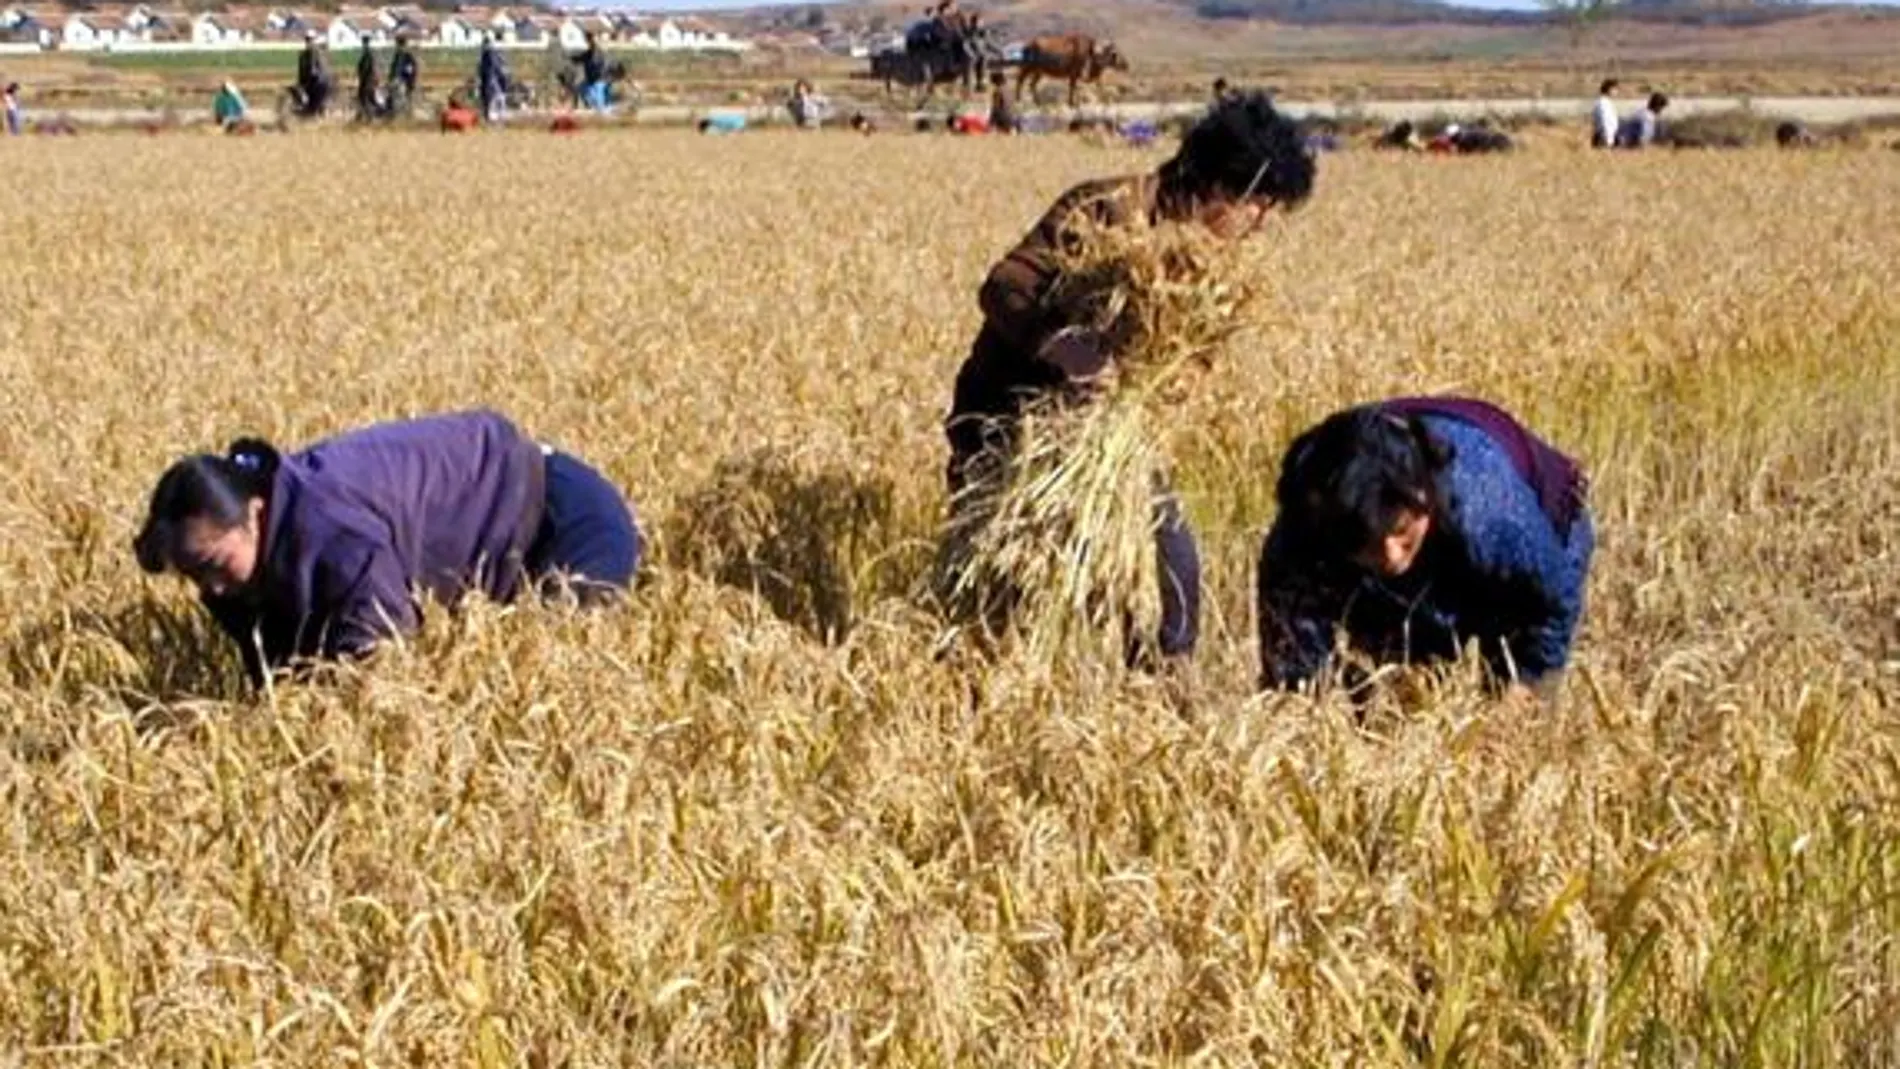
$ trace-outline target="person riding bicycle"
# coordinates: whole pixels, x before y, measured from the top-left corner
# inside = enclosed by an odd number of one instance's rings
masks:
[[[325,111],[333,83],[322,39],[315,31],[306,32],[304,49],[299,58],[296,86],[302,96],[303,115],[307,117],[320,117]]]

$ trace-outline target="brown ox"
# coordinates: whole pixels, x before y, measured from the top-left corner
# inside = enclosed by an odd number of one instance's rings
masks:
[[[1037,37],[1028,42],[1022,49],[1016,95],[1019,101],[1026,90],[1033,93],[1043,76],[1064,79],[1069,83],[1068,100],[1070,108],[1076,106],[1077,86],[1083,82],[1097,83],[1103,72],[1109,70],[1127,71],[1127,62],[1112,42],[1099,42],[1090,35],[1074,34]]]

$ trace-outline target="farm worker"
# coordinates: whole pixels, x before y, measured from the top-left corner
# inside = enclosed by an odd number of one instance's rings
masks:
[[[356,66],[357,84],[356,88],[358,116],[359,121],[367,121],[376,117],[380,109],[378,89],[378,69],[370,38],[365,35],[361,40],[361,52]]]
[[[419,82],[419,64],[416,54],[410,49],[408,35],[397,36],[395,50],[390,60],[389,81],[389,108],[392,113],[407,114],[415,98]]]
[[[1660,123],[1661,114],[1669,105],[1668,97],[1660,93],[1652,93],[1645,107],[1624,121],[1617,133],[1616,147],[1631,149],[1647,148],[1656,142],[1661,132]]]
[[[907,52],[933,52],[947,44],[951,38],[950,7],[944,3],[925,7],[921,19],[908,28],[904,47]]]
[[[458,100],[452,99],[439,113],[439,130],[444,133],[463,133],[473,130],[479,121],[476,113]]]
[[[1811,148],[1819,145],[1819,139],[1803,124],[1793,121],[1785,121],[1776,126],[1775,139],[1778,147],[1790,149]]]
[[[590,32],[585,35],[586,50],[571,59],[581,68],[581,98],[583,105],[598,111],[607,110],[606,57],[594,33]]]
[[[297,84],[304,95],[306,114],[312,116],[321,116],[325,111],[332,84],[331,76],[321,37],[314,31],[306,31],[305,47],[299,58]]]
[[[247,103],[232,80],[226,79],[222,84],[220,90],[214,99],[213,106],[214,118],[219,126],[227,130],[244,121],[247,113]]]
[[[705,134],[727,134],[740,132],[747,127],[746,117],[742,113],[728,112],[716,112],[701,119],[697,125],[698,132]]]
[[[1614,95],[1620,83],[1617,79],[1612,78],[1602,81],[1594,110],[1591,146],[1598,149],[1612,148],[1615,144],[1619,125],[1619,120],[1614,99]]]
[[[484,34],[478,60],[477,83],[484,121],[494,123],[501,121],[506,106],[505,93],[508,80],[508,74],[503,59],[490,34]]]
[[[1585,583],[1596,540],[1586,502],[1587,480],[1577,465],[1495,405],[1471,398],[1441,396],[1389,400],[1340,411],[1296,438],[1284,456],[1276,489],[1279,511],[1262,545],[1257,588],[1262,686],[1294,689],[1324,672],[1340,630],[1350,647],[1381,663],[1443,661],[1457,657],[1462,642],[1477,640],[1494,682],[1553,697],[1583,610]]]
[[[239,646],[253,681],[293,660],[363,654],[388,636],[411,633],[420,623],[417,589],[450,606],[471,591],[505,603],[529,591],[547,593],[568,585],[585,605],[616,597],[629,587],[642,551],[641,537],[624,496],[594,469],[566,453],[538,444],[497,412],[477,410],[369,426],[286,455],[254,438],[236,441],[225,455],[189,456],[171,465],[157,484],[135,550],[142,569],[155,575],[173,569],[199,586],[202,603]]]
[[[1013,134],[1021,132],[1021,125],[1010,96],[1007,91],[1007,76],[999,71],[991,75],[992,90],[988,118],[988,125],[991,130],[1000,134]]]
[[[829,104],[824,98],[816,94],[808,81],[801,79],[795,83],[789,106],[794,123],[801,128],[818,128],[829,113]]]
[[[990,129],[987,116],[960,113],[953,116],[948,120],[947,127],[950,132],[957,134],[971,135],[988,133]]]
[[[952,530],[968,524],[981,499],[969,489],[994,486],[1020,445],[1020,416],[1035,399],[1084,394],[1116,358],[1110,340],[1074,326],[1080,310],[1064,308],[1048,299],[1059,280],[1058,253],[1085,223],[1117,226],[1141,218],[1199,223],[1220,237],[1237,239],[1253,232],[1271,209],[1295,206],[1309,197],[1314,178],[1314,162],[1302,151],[1297,126],[1275,110],[1265,94],[1245,93],[1222,101],[1187,132],[1177,153],[1154,173],[1087,182],[1066,192],[1015,248],[991,269],[978,294],[985,321],[958,373],[945,430],[951,454],[946,476],[952,497]],[[1161,562],[1162,612],[1158,649],[1163,656],[1188,656],[1198,640],[1201,565],[1194,541],[1173,495],[1163,495],[1157,506],[1156,548]],[[1145,636],[1130,648],[1130,660],[1146,660]]]
[[[1422,151],[1424,146],[1418,135],[1415,124],[1410,120],[1401,120],[1383,132],[1373,145],[1376,150],[1392,150],[1406,152],[1415,152]]]
[[[18,83],[8,83],[5,88],[3,97],[5,126],[8,136],[20,136],[23,130],[22,110],[19,98],[20,88]]]

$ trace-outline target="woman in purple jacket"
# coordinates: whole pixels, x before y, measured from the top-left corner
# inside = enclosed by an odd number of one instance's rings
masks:
[[[197,455],[176,462],[159,481],[135,547],[141,568],[155,575],[172,569],[196,583],[205,606],[239,645],[253,681],[294,660],[362,654],[386,636],[411,633],[420,623],[419,592],[450,606],[471,591],[507,603],[527,589],[571,588],[585,604],[603,600],[628,589],[642,551],[642,539],[624,496],[589,465],[528,439],[509,420],[492,411],[471,411],[372,426],[329,439],[287,456],[254,438],[237,441],[225,456]]]

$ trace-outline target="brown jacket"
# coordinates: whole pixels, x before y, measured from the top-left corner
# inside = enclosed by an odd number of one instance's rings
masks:
[[[1055,333],[1076,323],[1077,311],[1050,297],[1059,274],[1059,254],[1077,239],[1078,230],[1087,223],[1120,226],[1154,211],[1157,184],[1151,175],[1094,180],[1067,191],[1024,238],[992,268],[978,294],[986,320],[956,381],[954,402],[947,429],[955,453],[973,452],[984,444],[980,425],[985,419],[1006,421],[1019,413],[1029,398],[1065,384],[1065,374],[1039,357],[1044,345]]]

